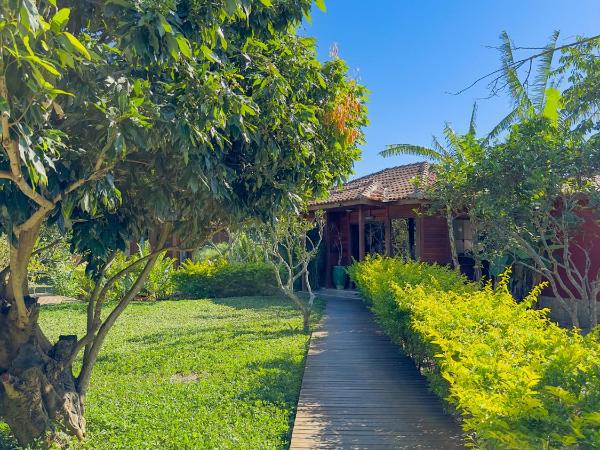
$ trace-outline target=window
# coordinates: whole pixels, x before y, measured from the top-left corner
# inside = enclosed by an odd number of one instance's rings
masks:
[[[463,256],[472,254],[473,248],[473,228],[471,222],[467,219],[454,219],[454,235],[456,243],[457,254]]]
[[[398,218],[396,219],[392,219],[392,254],[405,260],[416,260],[416,222],[414,218]]]

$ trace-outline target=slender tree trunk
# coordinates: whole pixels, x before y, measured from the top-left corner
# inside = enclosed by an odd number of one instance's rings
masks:
[[[446,219],[448,228],[450,248],[452,260],[453,267],[456,269],[460,269],[460,265],[459,263],[454,232],[453,215],[451,209],[447,207],[446,212]]]

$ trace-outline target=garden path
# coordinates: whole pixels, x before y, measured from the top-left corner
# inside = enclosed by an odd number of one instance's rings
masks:
[[[312,335],[291,442],[290,449],[433,449],[437,450],[462,449],[462,434],[459,426],[453,418],[445,413],[438,398],[428,390],[426,381],[413,364],[379,329],[370,313],[355,293],[324,291],[319,295],[327,299],[326,315],[319,327]]]

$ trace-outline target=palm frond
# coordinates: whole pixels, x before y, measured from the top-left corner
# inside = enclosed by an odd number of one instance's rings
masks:
[[[470,121],[469,128],[469,134],[473,136],[476,136],[476,130],[477,114],[478,106],[476,102],[473,105]]]
[[[516,108],[512,111],[499,122],[488,135],[485,142],[489,142],[496,138],[503,132],[507,130],[515,121],[519,117],[519,112],[518,108]]]
[[[514,59],[512,51],[512,42],[507,32],[503,31],[500,36],[502,43],[500,47],[502,65],[512,67],[514,64]]]
[[[549,79],[552,73],[552,63],[554,55],[554,51],[559,35],[559,31],[554,31],[549,43],[544,47],[548,52],[541,56],[539,60],[535,78],[534,81],[533,94],[532,99],[538,113],[543,111]]]
[[[502,43],[500,47],[503,76],[509,89],[516,109],[519,109],[522,117],[528,116],[532,103],[523,84],[519,78],[512,51],[512,42],[505,30],[500,36]]]
[[[452,149],[457,155],[462,153],[462,147],[460,138],[447,122],[443,131],[447,144],[448,142],[448,147]]]
[[[401,155],[413,155],[420,156],[436,161],[440,161],[444,158],[443,154],[431,148],[416,145],[408,144],[394,144],[390,145],[387,145],[385,149],[379,153],[381,156],[386,157]]]
[[[448,153],[444,146],[439,142],[438,138],[434,135],[433,137],[432,135],[432,145],[433,149],[440,153],[445,155]]]

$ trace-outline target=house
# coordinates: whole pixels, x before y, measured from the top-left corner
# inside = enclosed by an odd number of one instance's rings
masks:
[[[427,262],[443,264],[450,264],[452,259],[450,249],[447,223],[444,217],[423,214],[428,204],[422,192],[417,186],[430,181],[432,176],[428,161],[388,168],[351,181],[339,189],[332,192],[328,198],[313,202],[309,206],[310,211],[323,210],[326,216],[325,239],[325,281],[327,286],[332,287],[332,268],[337,265],[348,265],[354,260],[363,260],[366,255],[373,253],[388,255],[399,255]],[[468,234],[469,226],[457,227],[457,247],[463,252],[469,249],[470,242]]]
[[[452,263],[447,223],[445,218],[427,213],[428,202],[419,188],[433,179],[432,167],[427,161],[390,168],[353,180],[331,193],[328,198],[312,202],[308,208],[313,211],[323,210],[326,216],[324,269],[322,283],[331,288],[333,267],[338,265],[347,266],[354,260],[362,260],[366,255],[374,253],[409,258],[443,265]],[[583,210],[581,230],[573,238],[569,254],[580,273],[587,277],[590,283],[594,283],[600,271],[600,228],[597,209]],[[453,225],[457,251],[462,272],[472,278],[472,260],[469,256],[473,243],[472,229],[468,217],[455,219]],[[553,292],[546,287],[541,298],[541,305],[552,309],[552,318],[568,326],[568,319],[553,297]],[[586,304],[582,302],[579,306],[581,310],[580,321],[585,327]],[[561,277],[565,286],[572,287],[566,275]],[[600,176],[594,182],[600,184]]]

